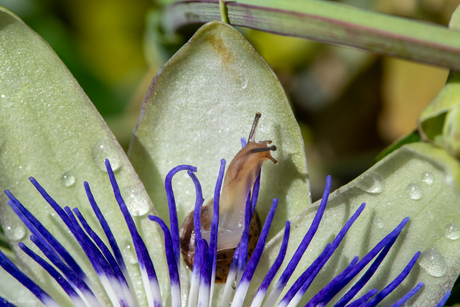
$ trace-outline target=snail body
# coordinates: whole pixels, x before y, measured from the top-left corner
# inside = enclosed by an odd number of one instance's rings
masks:
[[[240,241],[245,225],[245,209],[247,197],[250,193],[262,166],[266,161],[270,160],[277,164],[276,160],[272,157],[270,151],[275,151],[277,146],[268,146],[272,141],[255,142],[255,132],[262,113],[256,113],[253,125],[247,143],[237,154],[229,165],[225,175],[219,205],[219,221],[217,245],[217,257],[216,282],[225,282],[228,274],[234,251]],[[182,255],[187,266],[192,270],[195,251],[195,238],[193,210],[185,219],[180,231],[180,243]],[[213,198],[201,209],[201,233],[203,238],[209,242],[213,212]],[[255,210],[249,226],[248,259],[252,254],[260,234],[261,226],[258,215]]]

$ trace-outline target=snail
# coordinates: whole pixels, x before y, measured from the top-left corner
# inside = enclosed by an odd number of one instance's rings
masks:
[[[244,217],[247,198],[253,187],[262,166],[266,161],[270,160],[276,164],[278,163],[271,155],[270,151],[275,151],[277,146],[267,146],[273,142],[269,140],[255,142],[255,133],[261,113],[257,112],[249,136],[247,144],[239,151],[229,165],[225,175],[219,205],[219,223],[218,232],[216,277],[215,282],[220,283],[226,282],[227,277],[235,249],[239,243],[244,229]],[[185,219],[180,231],[180,240],[181,252],[187,266],[192,270],[193,266],[195,250],[195,238],[193,210]],[[213,211],[213,199],[210,199],[206,205],[201,208],[201,229],[202,237],[209,241]],[[258,214],[255,210],[249,228],[248,260],[254,250],[261,231],[261,226]]]

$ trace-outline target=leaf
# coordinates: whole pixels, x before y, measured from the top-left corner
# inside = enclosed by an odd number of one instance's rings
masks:
[[[147,219],[147,213],[154,210],[143,186],[117,142],[105,123],[76,81],[48,44],[15,15],[4,8],[0,8],[0,190],[9,189],[65,246],[82,266],[99,290],[103,291],[97,277],[81,249],[69,235],[67,229],[51,208],[28,181],[28,176],[34,176],[61,206],[78,207],[93,226],[97,225],[83,187],[83,181],[89,181],[97,202],[112,228],[122,251],[132,241],[110,186],[108,176],[104,169],[104,159],[109,158],[116,171],[117,179],[128,206],[134,214],[141,215],[137,222],[147,236],[143,236],[148,246],[153,247],[162,244],[162,237]],[[13,248],[26,271],[31,273],[40,284],[49,286],[44,288],[63,305],[68,305],[67,298],[59,294],[55,282],[16,246],[19,239],[29,246],[33,246],[23,225],[7,204],[7,197],[2,193],[0,200],[2,226],[9,238]],[[137,266],[128,265],[136,289],[143,293],[138,284],[140,276]],[[151,248],[156,265],[166,266],[162,250]],[[18,298],[11,293],[0,293],[7,298]],[[159,278],[167,278],[167,272],[160,272]],[[2,279],[0,290],[5,288],[6,280]],[[94,227],[98,234],[102,233],[100,227]],[[135,255],[132,247],[129,256]],[[145,302],[145,298],[140,297],[140,303]]]
[[[345,268],[354,256],[362,257],[368,252],[407,216],[410,220],[377,272],[366,286],[364,291],[374,288],[381,290],[398,275],[416,252],[421,250],[422,256],[406,281],[386,301],[388,305],[409,291],[420,281],[425,283],[421,293],[416,299],[413,306],[435,306],[455,281],[460,271],[460,227],[459,189],[460,185],[460,164],[443,149],[424,143],[413,143],[404,146],[390,154],[358,178],[331,194],[326,210],[317,233],[287,286],[288,288],[334,237],[348,219],[362,203],[366,202],[366,208],[347,234],[330,261],[315,279],[310,290],[299,305],[304,304],[310,297],[308,293],[316,293]],[[286,259],[290,258],[310,225],[319,203],[312,208],[306,209],[293,223]],[[261,279],[278,253],[283,234],[279,233],[267,246],[256,273]],[[421,260],[431,249],[435,250],[433,259]]]
[[[447,151],[452,155],[458,159],[460,158],[460,125],[459,127],[460,119],[460,104],[457,103],[447,114],[445,118],[445,122],[443,128],[443,137],[444,145]]]
[[[310,204],[308,178],[302,138],[282,87],[273,72],[242,35],[227,24],[213,22],[203,26],[165,65],[155,77],[143,104],[140,118],[129,151],[129,157],[156,207],[161,218],[169,221],[168,209],[163,185],[166,174],[174,167],[180,164],[190,164],[199,168],[197,174],[203,189],[203,195],[212,197],[217,178],[221,158],[225,158],[228,164],[241,148],[240,138],[248,136],[256,112],[261,112],[262,116],[255,140],[271,140],[279,148],[273,155],[280,163],[275,165],[269,161],[262,167],[262,185],[257,210],[263,221],[274,197],[280,198],[279,220],[273,225],[273,235],[284,227],[284,221],[296,216]],[[194,208],[195,194],[193,184],[184,171],[173,180],[180,224]]]
[[[456,70],[460,70],[460,34],[440,26],[366,10],[331,1],[299,0],[280,1],[276,0],[241,0],[236,2],[230,1],[226,3],[230,25],[242,26],[282,35],[299,37],[324,42],[341,45],[350,46],[380,54],[405,58],[412,60],[451,68]],[[168,31],[173,31],[190,24],[202,23],[214,20],[221,20],[218,1],[204,1],[200,0],[186,1],[162,1],[172,3],[165,10],[164,18]]]
[[[449,75],[445,86],[425,110],[420,115],[418,121],[418,129],[422,138],[443,147],[452,155],[458,159],[460,156],[460,128],[458,124],[460,115],[459,111],[460,105],[458,98],[460,94],[460,74],[452,70]],[[449,28],[454,31],[460,32],[460,7],[459,5],[453,14],[449,23]]]
[[[443,138],[443,132],[446,122],[446,116],[449,111],[455,108],[459,104],[457,98],[460,94],[460,74],[453,72],[451,72],[448,78],[446,85],[433,100],[427,108],[419,115],[418,124],[418,129],[422,139],[436,143],[441,146],[443,146],[445,141]]]
[[[460,106],[458,99],[460,92],[460,74],[452,70],[448,77],[445,87],[439,93],[425,110],[419,115],[418,124],[418,129],[422,139],[430,141],[446,149],[452,156],[460,158],[460,128],[458,125],[459,110]],[[452,15],[451,19],[449,23],[449,28],[454,31],[460,32],[460,5]]]

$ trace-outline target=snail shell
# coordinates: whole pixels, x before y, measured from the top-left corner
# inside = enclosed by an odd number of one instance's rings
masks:
[[[193,270],[194,257],[195,253],[195,236],[193,210],[185,219],[180,232],[180,246],[182,255],[185,262],[189,269]],[[217,250],[217,259],[215,283],[225,283],[227,278],[234,253],[235,248],[228,248],[228,249]],[[248,259],[250,258],[254,250],[261,232],[261,225],[260,220],[256,211],[254,211],[249,230],[248,251]],[[210,230],[212,218],[212,201],[211,204],[203,207],[202,208],[201,214],[202,228]]]
[[[260,142],[255,142],[255,132],[262,113],[256,113],[253,125],[247,143],[237,154],[228,167],[224,179],[219,206],[219,225],[218,230],[217,253],[216,282],[225,282],[227,278],[228,273],[235,249],[239,243],[244,229],[244,220],[246,200],[251,190],[263,164],[267,161],[270,160],[277,164],[277,162],[271,155],[270,151],[275,151],[277,146],[267,146],[272,142],[268,140]],[[180,241],[181,251],[185,262],[191,270],[193,265],[195,250],[195,237],[193,211],[186,218],[180,230]],[[248,259],[249,259],[256,246],[261,230],[261,224],[257,213],[255,210],[249,228]],[[212,217],[213,213],[213,200],[210,200],[206,205],[202,207],[201,216],[201,227],[202,237],[209,241]]]

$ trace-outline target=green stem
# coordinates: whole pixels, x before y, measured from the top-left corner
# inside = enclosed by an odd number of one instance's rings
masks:
[[[221,21],[225,23],[229,24],[228,15],[227,10],[225,4],[223,0],[219,0],[219,6],[221,18]]]
[[[219,9],[219,3],[214,0],[191,0],[182,2],[177,2],[167,7],[165,17],[170,31],[174,31],[180,27],[194,23],[203,23],[215,20],[219,20],[221,16],[227,16],[233,26],[242,26],[283,35],[300,37],[334,44],[345,45],[381,54],[406,58],[412,60],[451,68],[460,72],[460,34],[441,26],[365,10],[333,2],[310,0],[242,0],[226,3],[227,14],[223,15]]]

